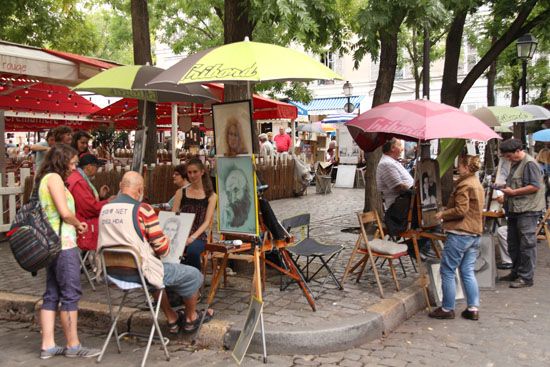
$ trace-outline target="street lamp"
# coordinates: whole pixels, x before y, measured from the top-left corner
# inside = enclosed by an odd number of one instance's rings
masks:
[[[346,81],[343,86],[343,92],[344,94],[347,98],[347,102],[344,107],[344,111],[348,113],[352,113],[354,111],[355,107],[350,101],[350,97],[351,97],[353,92],[353,88],[352,84],[348,81]]]
[[[527,88],[527,62],[532,59],[537,47],[538,41],[530,34],[528,33],[518,38],[516,45],[517,49],[517,56],[521,59],[522,63],[522,77],[521,81],[522,93],[522,104],[526,104]]]

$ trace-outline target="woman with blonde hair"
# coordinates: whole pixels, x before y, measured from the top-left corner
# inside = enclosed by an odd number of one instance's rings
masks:
[[[449,199],[447,208],[436,214],[436,218],[443,221],[443,228],[447,235],[441,261],[440,274],[441,274],[443,295],[442,306],[429,313],[430,317],[440,319],[452,319],[456,316],[454,312],[455,304],[456,286],[455,279],[456,269],[460,267],[460,273],[466,296],[467,307],[461,314],[463,318],[471,320],[479,320],[479,290],[474,271],[474,266],[477,258],[480,245],[480,237],[482,233],[482,216],[484,201],[484,190],[475,174],[480,168],[480,157],[465,155],[459,158],[458,165],[459,178],[456,183],[454,191]]]

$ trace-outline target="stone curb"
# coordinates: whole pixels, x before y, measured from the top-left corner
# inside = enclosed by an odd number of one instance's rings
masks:
[[[343,351],[380,338],[389,333],[403,322],[425,307],[422,288],[414,285],[395,294],[390,298],[382,299],[376,304],[366,309],[364,315],[354,317],[342,322],[332,324],[314,325],[307,329],[285,328],[276,331],[272,330],[266,330],[266,341],[268,354],[281,354],[285,355],[308,354],[314,355],[323,353]],[[236,343],[243,326],[239,324],[230,328],[224,339],[224,346],[228,349],[232,349]],[[257,330],[249,348],[248,353],[262,353],[261,335]]]
[[[421,289],[416,284],[395,294],[390,298],[382,299],[376,304],[365,310],[363,315],[350,318],[344,321],[314,325],[309,328],[283,327],[278,330],[266,330],[266,341],[269,354],[293,355],[298,354],[318,354],[346,350],[380,338],[389,333],[404,321],[426,306]],[[33,296],[4,292],[0,292],[0,319],[38,323],[41,300]],[[242,324],[233,324],[228,321],[215,319],[203,326],[197,346],[213,349],[233,348],[241,330]],[[79,324],[98,330],[108,330],[110,324],[109,307],[105,304],[82,301],[79,304]],[[148,333],[151,323],[148,311],[124,307],[118,322],[119,333],[130,329],[135,332]],[[262,353],[261,338],[258,330],[255,335],[248,352]],[[164,327],[166,323],[161,313],[159,322],[165,336],[169,336]],[[184,336],[172,341],[176,343],[189,341],[189,337]]]

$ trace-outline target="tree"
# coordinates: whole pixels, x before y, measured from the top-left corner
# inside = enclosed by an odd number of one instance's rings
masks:
[[[483,73],[510,44],[520,36],[538,26],[543,25],[550,15],[549,0],[527,0],[523,2],[515,2],[507,0],[496,1],[492,3],[493,11],[504,19],[511,19],[510,25],[504,29],[497,35],[493,35],[496,39],[478,61],[461,82],[458,82],[458,68],[466,19],[469,14],[479,9],[480,3],[476,1],[466,0],[459,2],[446,0],[443,5],[454,14],[447,33],[445,52],[444,70],[442,82],[441,97],[441,102],[452,106],[459,107],[468,91]],[[444,204],[450,195],[452,188],[452,170],[448,170],[442,178],[442,193]],[[448,148],[456,151],[458,146],[464,142],[456,140]],[[540,8],[530,17],[538,3]]]
[[[353,29],[359,38],[354,47],[354,59],[356,67],[368,52],[374,61],[379,60],[380,67],[373,98],[372,108],[389,101],[393,87],[398,58],[398,36],[402,25],[405,20],[412,23],[414,20],[433,16],[435,9],[435,3],[430,2],[404,1],[394,1],[372,0],[362,7],[357,14]],[[365,155],[366,161],[365,180],[371,184],[365,186],[365,196],[364,211],[376,209],[380,211],[381,205],[376,184],[376,168],[382,153],[380,148],[373,152]]]
[[[147,4],[147,0],[131,0],[132,29],[133,43],[134,61],[136,65],[152,64],[151,48],[149,26],[149,18]],[[146,137],[144,162],[149,164],[156,163],[157,155],[156,113],[156,103],[145,101],[139,101],[138,106],[139,126],[146,126],[147,132]],[[133,169],[137,169],[139,162],[135,160],[133,163]],[[141,154],[134,152],[139,158]]]

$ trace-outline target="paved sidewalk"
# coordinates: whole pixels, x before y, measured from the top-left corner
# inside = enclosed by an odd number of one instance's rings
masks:
[[[268,276],[264,298],[264,316],[266,329],[289,332],[311,330],[326,330],[346,324],[346,328],[335,331],[333,337],[339,333],[344,337],[353,338],[348,334],[352,329],[375,319],[378,314],[369,313],[368,309],[381,301],[372,272],[367,272],[360,284],[349,278],[343,290],[338,290],[331,280],[327,280],[327,290],[316,302],[317,312],[312,312],[300,289],[296,285],[292,285],[284,292],[279,291],[280,277],[276,271],[268,271]],[[342,232],[343,228],[358,227],[356,213],[363,209],[364,189],[333,189],[332,193],[325,195],[315,194],[315,187],[310,187],[308,196],[279,200],[270,202],[279,220],[298,214],[307,212],[311,213],[312,219],[311,236],[316,238],[327,244],[341,244],[345,246],[345,250],[333,267],[340,280],[358,234]],[[230,327],[241,329],[250,299],[251,277],[246,271],[239,270],[238,276],[230,277],[228,287],[219,289],[213,307],[216,313],[215,320],[223,322]],[[43,270],[35,277],[21,270],[15,262],[6,243],[0,243],[0,291],[33,296],[38,302],[44,290],[45,281]],[[92,304],[105,304],[106,300],[104,285],[97,285],[97,291],[92,291],[87,281],[82,275],[83,295],[82,301]],[[409,259],[403,260],[408,276],[404,279],[401,267],[396,268],[402,289],[412,285],[416,277]],[[390,300],[395,290],[388,267],[384,266],[380,273],[386,295]],[[137,293],[130,300],[129,307],[142,308],[145,300]],[[397,324],[405,319],[407,314],[396,320]],[[372,335],[380,335],[381,331],[379,327]],[[86,323],[84,312],[80,322]],[[319,287],[313,286],[314,293],[318,292]],[[231,338],[224,341],[231,344]],[[92,322],[97,323],[96,319],[92,317]],[[325,338],[320,334],[315,337]]]
[[[498,283],[495,291],[481,291],[480,321],[476,322],[461,319],[449,320],[435,320],[428,318],[426,312],[420,312],[400,326],[386,338],[359,346],[342,352],[311,355],[294,355],[290,356],[268,355],[268,366],[319,366],[323,367],[336,366],[356,367],[381,366],[413,366],[501,367],[516,366],[541,367],[550,366],[550,315],[547,310],[550,299],[550,249],[543,243],[539,243],[539,256],[534,287],[523,289],[510,289],[506,283]],[[63,357],[57,357],[47,361],[39,361],[38,354],[40,335],[37,330],[28,323],[0,321],[0,366],[42,366],[71,367],[76,362]],[[228,366],[235,365],[227,351],[217,350],[201,350],[192,352],[179,345],[170,345],[171,362],[167,363],[162,358],[162,353],[157,346],[152,348],[148,366]],[[123,342],[123,354],[118,355],[113,342],[110,346],[102,364],[108,366],[139,366],[143,351],[143,347],[134,343]],[[100,332],[81,327],[81,338],[86,345],[100,346],[104,339]],[[243,366],[265,366],[261,361],[261,356],[255,354],[246,356]],[[95,360],[78,360],[78,366],[97,366]],[[459,304],[456,309],[461,310],[464,304]],[[62,343],[60,336],[57,342]]]

